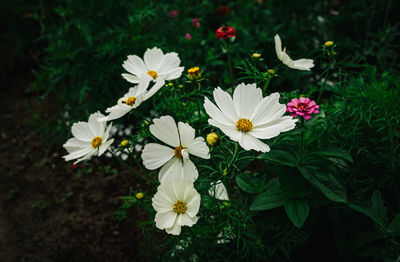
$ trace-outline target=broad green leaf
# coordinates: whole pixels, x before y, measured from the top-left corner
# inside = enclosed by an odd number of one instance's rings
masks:
[[[280,190],[278,180],[275,178],[269,182],[266,187],[266,191],[265,191],[257,196],[254,200],[250,207],[250,210],[254,211],[259,210],[267,210],[281,206],[285,205],[285,200],[284,196]]]
[[[384,227],[384,224],[380,217],[370,208],[361,206],[357,204],[353,203],[347,203],[349,207],[350,207],[354,210],[359,212],[369,217],[377,224],[383,227]]]
[[[311,184],[320,189],[323,194],[329,199],[333,201],[340,202],[346,202],[346,189],[333,175],[328,172],[323,172],[319,169],[315,167],[309,168],[298,166],[298,168],[302,174]]]
[[[290,199],[285,202],[285,209],[286,213],[291,221],[296,227],[301,228],[309,214],[310,208],[309,203],[306,201],[302,199]]]
[[[349,162],[353,162],[353,160],[350,154],[346,151],[339,148],[334,147],[330,147],[328,148],[327,148],[322,151],[320,151],[314,152],[315,155],[324,156],[330,157],[343,159],[349,161]]]
[[[263,190],[265,185],[264,180],[264,178],[256,177],[253,174],[249,173],[241,173],[235,179],[238,186],[244,191],[252,194],[259,193]]]
[[[400,212],[399,212],[394,219],[393,219],[388,228],[388,230],[396,236],[400,235]]]

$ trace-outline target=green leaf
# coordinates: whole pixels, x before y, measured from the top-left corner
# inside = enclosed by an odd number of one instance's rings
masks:
[[[265,185],[264,180],[264,178],[256,177],[255,178],[254,174],[248,173],[241,173],[235,179],[238,186],[244,191],[252,194],[259,193],[263,190]]]
[[[284,196],[280,190],[278,181],[275,177],[266,185],[267,189],[256,197],[250,207],[250,210],[254,211],[259,210],[267,210],[282,206],[285,204],[285,200]]]
[[[309,214],[310,208],[309,203],[306,201],[302,199],[291,199],[285,202],[285,210],[287,215],[291,221],[296,227],[301,228]]]
[[[330,147],[328,148],[327,148],[322,151],[318,151],[313,153],[316,155],[321,156],[325,156],[329,157],[338,158],[346,160],[350,162],[353,162],[353,160],[351,156],[348,152],[343,150],[339,148],[334,147]]]
[[[353,203],[348,203],[348,206],[352,208],[352,209],[361,213],[369,217],[377,224],[383,227],[384,227],[384,224],[380,217],[370,208],[361,206],[357,204]]]
[[[378,190],[375,190],[371,197],[371,208],[381,220],[385,225],[387,221],[387,207],[384,206],[384,200],[381,194]]]
[[[396,236],[400,235],[400,212],[399,212],[394,219],[393,219],[388,228],[388,230]]]
[[[297,161],[296,157],[292,154],[291,154],[289,150],[287,152],[286,150],[274,149],[267,153],[262,154],[257,157],[259,159],[265,160],[270,163],[292,167],[296,167]]]
[[[306,168],[304,167],[298,166],[298,168],[302,174],[310,183],[316,187],[329,199],[336,202],[341,202],[345,203],[346,201],[347,195],[345,187],[329,172],[322,172],[319,168],[315,167],[310,167]]]

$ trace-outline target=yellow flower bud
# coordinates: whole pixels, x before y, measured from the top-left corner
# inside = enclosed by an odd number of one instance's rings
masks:
[[[268,72],[270,75],[274,75],[275,73],[276,72],[272,69],[269,69]]]
[[[126,140],[121,141],[120,145],[121,147],[125,147],[128,146],[129,142],[129,141],[125,139]]]
[[[198,79],[201,78],[201,73],[199,67],[194,67],[189,69],[188,70],[188,76],[189,80],[193,81]]]
[[[332,41],[326,41],[324,44],[324,46],[329,47],[333,45],[335,43]]]
[[[143,198],[144,194],[141,192],[140,192],[136,194],[136,198],[139,199]]]
[[[261,54],[257,53],[253,53],[252,56],[252,58],[257,59],[261,58]]]
[[[207,142],[207,143],[211,146],[217,145],[215,144],[217,143],[219,138],[218,139],[218,135],[214,132],[209,134],[208,134],[206,138]]]

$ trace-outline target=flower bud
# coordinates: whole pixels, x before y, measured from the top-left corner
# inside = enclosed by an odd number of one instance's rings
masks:
[[[256,59],[260,59],[261,58],[261,54],[257,53],[253,53],[252,56],[252,58]]]
[[[324,44],[325,47],[330,47],[335,43],[332,41],[326,41]]]
[[[193,81],[198,79],[201,78],[201,73],[199,67],[193,67],[189,69],[188,70],[188,76],[189,80]]]
[[[136,194],[136,198],[139,199],[143,198],[144,194],[141,192],[140,192]]]
[[[207,142],[210,146],[212,146],[216,145],[216,142],[217,144],[219,138],[217,134],[214,132],[209,134],[208,134],[206,138]]]
[[[120,145],[121,147],[125,147],[128,146],[129,142],[129,141],[125,139],[126,140],[121,141]]]

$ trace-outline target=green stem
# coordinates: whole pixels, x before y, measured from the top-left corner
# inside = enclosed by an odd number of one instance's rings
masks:
[[[228,49],[228,54],[227,52],[228,58],[228,62],[229,72],[229,76],[230,82],[232,93],[232,95],[234,91],[233,82],[233,72],[232,59],[229,48]]]
[[[198,82],[198,90],[197,88],[198,93],[197,91],[198,97],[198,108],[199,124],[199,128],[201,125],[201,121],[202,123],[201,116],[201,93],[200,95],[201,89],[201,84],[202,83]]]
[[[110,152],[113,156],[115,158],[124,166],[130,170],[130,171],[136,175],[138,175],[143,179],[151,183],[155,183],[156,182],[144,176],[135,170],[124,161],[120,158],[114,154],[115,153],[110,150],[107,151]]]
[[[263,91],[265,95],[268,86],[270,82],[271,78],[269,75],[268,78],[267,77],[266,82],[263,88]]]
[[[233,163],[236,159],[238,155],[238,143],[235,143],[235,147],[233,156],[227,167],[227,169],[229,172]]]
[[[300,154],[299,159],[300,157],[300,162],[301,164],[303,160],[304,148],[304,128],[305,122],[303,117],[301,117],[301,125],[300,129],[301,127],[300,149]]]

